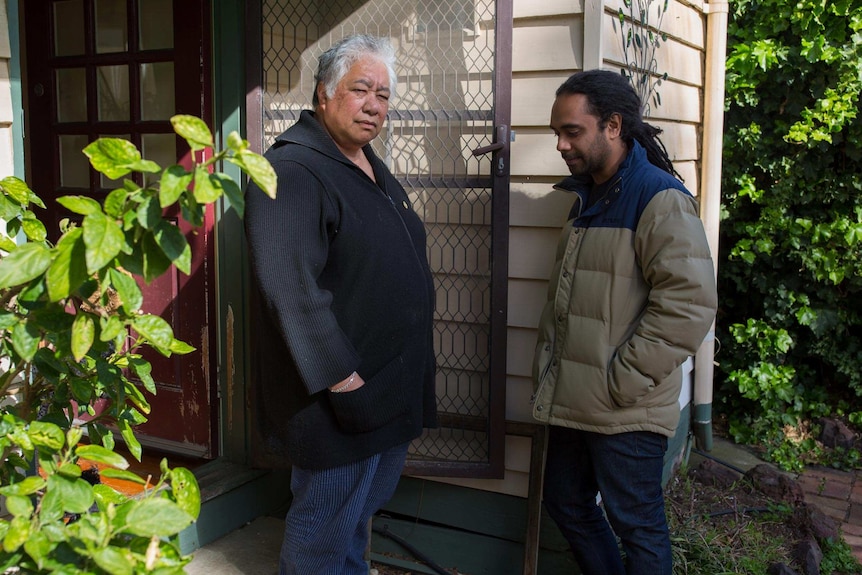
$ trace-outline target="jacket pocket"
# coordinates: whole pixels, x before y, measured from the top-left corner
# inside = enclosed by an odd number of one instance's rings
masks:
[[[349,433],[362,433],[376,430],[409,411],[410,406],[406,392],[409,386],[405,385],[404,361],[402,357],[398,356],[365,382],[358,390],[341,393],[328,393],[329,398],[333,411],[342,430]]]

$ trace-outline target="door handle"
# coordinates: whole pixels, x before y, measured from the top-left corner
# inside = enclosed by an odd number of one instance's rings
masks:
[[[472,155],[476,157],[490,153],[500,152],[508,149],[510,137],[508,126],[504,125],[499,125],[496,129],[496,142],[485,146],[478,147],[472,151]],[[504,177],[506,174],[506,160],[507,154],[498,154],[494,163],[496,167],[495,171],[497,177]]]
[[[502,150],[505,146],[503,143],[497,142],[492,144],[474,149],[472,152],[472,156],[478,156],[497,151]]]

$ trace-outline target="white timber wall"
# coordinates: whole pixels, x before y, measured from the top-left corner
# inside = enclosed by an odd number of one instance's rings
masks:
[[[14,174],[12,126],[14,114],[12,104],[10,73],[11,47],[9,37],[9,31],[6,0],[0,0],[0,177],[5,177]]]
[[[619,71],[625,62],[618,23],[613,27],[623,0],[514,0],[512,99],[512,126],[516,136],[511,148],[510,232],[506,418],[513,421],[532,422],[530,402],[532,359],[539,315],[544,303],[557,240],[573,200],[567,194],[552,190],[552,186],[569,173],[555,148],[556,141],[549,127],[550,110],[557,87],[573,72],[598,67]],[[659,73],[668,72],[668,79],[659,86],[661,106],[652,105],[648,121],[664,130],[661,138],[689,190],[697,196],[700,158],[706,23],[702,2],[671,0],[660,30],[668,36],[656,53]],[[510,436],[506,438],[505,478],[498,480],[434,478],[448,483],[526,497],[529,479],[530,439]]]

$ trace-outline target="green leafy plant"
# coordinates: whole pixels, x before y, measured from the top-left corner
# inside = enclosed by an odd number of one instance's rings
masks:
[[[55,244],[33,210],[45,204],[22,180],[10,176],[0,181],[0,214],[8,230],[0,238],[0,331],[0,398],[14,391],[17,399],[0,407],[0,488],[11,517],[0,519],[0,573],[17,566],[19,573],[63,573],[88,574],[181,573],[189,558],[181,557],[176,535],[197,518],[201,497],[194,475],[185,468],[172,469],[163,460],[160,478],[153,484],[128,470],[128,460],[114,451],[116,430],[133,456],[140,460],[142,448],[133,431],[151,412],[146,393],[156,393],[150,363],[140,354],[145,345],[165,356],[194,352],[191,346],[175,338],[171,327],[162,317],[142,312],[143,297],[139,282],[151,282],[173,265],[182,272],[190,273],[191,251],[184,235],[162,213],[178,205],[184,219],[199,227],[206,207],[225,195],[241,217],[245,201],[241,189],[228,175],[212,170],[220,161],[234,163],[272,197],[275,193],[275,174],[267,160],[249,150],[247,142],[234,132],[227,138],[227,148],[188,169],[175,165],[164,168],[144,158],[130,141],[102,137],[83,149],[94,169],[122,184],[100,203],[86,196],[65,196],[57,201],[80,218],[80,225],[66,221]],[[175,116],[170,122],[194,153],[213,146],[212,134],[202,120],[189,116]],[[81,458],[107,466],[100,475],[144,484],[142,495],[130,498],[101,483],[92,484],[82,477]],[[92,406],[98,399],[106,408],[97,412]]]
[[[624,0],[623,5],[618,11],[619,31],[625,63],[622,74],[628,78],[640,97],[643,107],[643,115],[649,116],[652,103],[658,108],[661,104],[661,98],[658,89],[662,82],[667,80],[668,73],[658,73],[658,63],[655,56],[657,50],[668,38],[661,28],[664,17],[668,10],[669,0],[661,0],[657,2],[650,0]],[[617,21],[612,21],[613,28],[617,33]],[[655,16],[651,13],[655,5]]]
[[[839,416],[858,426],[862,418],[862,242],[862,208],[858,207],[862,183],[862,120],[859,115],[862,74],[862,0],[824,3],[807,0],[799,2],[736,0],[731,4],[728,44],[723,182],[723,213],[718,270],[721,300],[716,333],[722,344],[717,373],[717,408],[746,441],[765,443],[773,454],[790,462],[802,455],[819,458],[842,455],[847,466],[859,463],[852,449],[838,455],[787,437],[823,415]]]

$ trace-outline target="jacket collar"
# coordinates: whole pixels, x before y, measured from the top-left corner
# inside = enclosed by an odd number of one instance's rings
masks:
[[[617,172],[611,179],[623,179],[624,182],[632,166],[640,165],[641,162],[646,161],[646,150],[634,139],[631,148],[619,168]],[[577,193],[585,198],[592,186],[591,176],[587,175],[579,176],[568,176],[554,186],[555,190]]]
[[[276,138],[276,145],[282,145],[288,143],[307,147],[349,166],[355,167],[355,164],[346,158],[329,135],[317,120],[314,112],[310,110],[301,110],[299,121]],[[367,144],[363,147],[363,151],[376,169],[376,162],[377,158],[372,149],[371,144]]]
[[[646,159],[646,150],[634,139],[631,148],[614,176],[611,177],[608,203],[595,203],[585,214],[595,214],[601,212],[606,206],[615,201],[620,195],[629,175],[634,172],[632,168],[641,165]],[[564,179],[554,186],[554,189],[576,194],[577,198],[568,216],[568,220],[583,215],[582,206],[586,206],[589,194],[593,186],[592,180],[590,175],[572,176]]]

